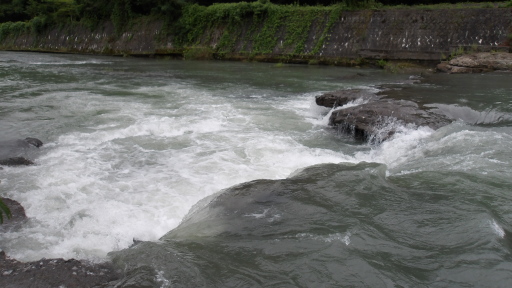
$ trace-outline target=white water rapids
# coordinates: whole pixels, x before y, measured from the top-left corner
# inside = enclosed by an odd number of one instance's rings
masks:
[[[1,113],[2,131],[9,138],[37,137],[45,143],[35,161],[37,165],[28,167],[5,167],[0,173],[2,196],[15,199],[25,207],[29,222],[21,229],[3,233],[0,242],[1,247],[12,257],[25,261],[43,258],[82,258],[98,261],[104,260],[108,252],[129,247],[134,239],[155,241],[179,224],[190,208],[202,198],[232,185],[256,179],[283,179],[298,169],[321,163],[358,162],[364,161],[386,163],[391,174],[442,166],[443,157],[453,157],[456,162],[467,156],[472,159],[471,169],[483,169],[492,161],[499,166],[511,159],[497,159],[493,153],[508,153],[507,147],[493,152],[457,150],[461,141],[511,141],[509,132],[468,131],[468,127],[459,122],[437,133],[427,128],[411,129],[379,147],[358,144],[345,137],[336,136],[334,131],[326,126],[325,116],[329,110],[315,106],[314,97],[323,91],[355,87],[374,90],[374,84],[398,81],[409,76],[385,75],[379,71],[369,71],[375,75],[382,75],[380,79],[342,80],[336,74],[353,75],[350,69],[325,67],[312,70],[294,67],[277,68],[268,64],[176,62],[172,61],[107,58],[97,57],[91,60],[81,56],[59,56],[39,54],[22,54],[2,52],[0,64]],[[409,162],[435,153],[440,154],[419,166]],[[248,69],[247,74],[240,73],[238,69]]]

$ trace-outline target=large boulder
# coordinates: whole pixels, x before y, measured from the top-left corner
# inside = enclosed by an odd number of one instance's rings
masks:
[[[400,126],[404,126],[413,125],[414,127],[427,126],[433,129],[437,129],[451,122],[443,116],[420,108],[413,101],[382,99],[357,106],[338,110],[333,112],[329,120],[329,124],[336,127],[342,132],[353,135],[357,140],[377,142],[381,142],[393,135]]]
[[[358,94],[370,100],[364,101],[360,105],[343,108],[343,105],[339,108],[333,111],[328,124],[338,129],[341,133],[353,135],[355,139],[364,141],[381,142],[387,139],[396,132],[399,127],[406,126],[426,126],[433,129],[437,129],[452,122],[445,116],[437,113],[431,110],[421,108],[415,102],[403,100],[385,99],[374,94],[370,97],[367,92]],[[327,104],[322,106],[329,107],[333,101],[333,92],[316,97],[316,102]],[[356,92],[348,90],[346,92],[337,90],[336,94],[340,100],[330,107],[335,107],[345,99],[343,94],[347,93],[348,97],[355,94]]]

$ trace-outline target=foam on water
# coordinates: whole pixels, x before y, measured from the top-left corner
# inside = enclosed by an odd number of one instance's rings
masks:
[[[487,109],[484,111],[477,111],[466,106],[453,105],[439,104],[431,105],[424,105],[427,107],[431,107],[455,119],[459,119],[467,123],[481,125],[491,124],[506,123],[510,123],[512,120],[512,115],[509,113],[501,112],[496,109]],[[499,106],[503,103],[494,103]]]
[[[101,261],[109,251],[130,247],[132,239],[155,240],[179,224],[192,205],[202,198],[230,186],[251,180],[264,178],[275,179],[284,178],[297,169],[320,163],[350,161],[349,157],[331,150],[305,147],[284,130],[268,130],[265,125],[255,124],[262,115],[256,109],[253,113],[235,102],[225,101],[215,102],[212,95],[199,91],[181,91],[186,95],[196,95],[198,104],[177,105],[174,109],[156,108],[149,104],[89,94],[75,95],[52,94],[51,99],[70,98],[62,103],[61,112],[76,113],[79,106],[88,115],[106,107],[110,112],[96,116],[80,129],[71,129],[43,147],[43,154],[37,160],[38,165],[24,169],[6,168],[9,179],[2,179],[16,199],[24,205],[31,223],[21,231],[8,233],[4,237],[5,248],[12,256],[22,260],[32,260],[44,257],[84,258]]]
[[[113,62],[91,60],[93,61],[69,61],[49,62],[27,62],[27,64],[34,65],[75,65],[94,64],[106,64],[111,63]]]
[[[485,147],[487,139],[505,137],[491,132],[468,131],[463,124],[453,124],[448,128],[436,132],[426,127],[396,127],[400,129],[392,138],[378,146],[371,146],[352,155],[325,149],[304,147],[285,130],[268,130],[254,123],[261,116],[257,111],[252,114],[235,102],[212,103],[205,98],[196,105],[183,105],[174,110],[156,109],[151,105],[133,102],[102,102],[116,112],[98,116],[107,118],[87,127],[86,131],[65,133],[44,147],[44,154],[37,161],[39,165],[21,170],[5,168],[12,179],[2,179],[25,207],[32,223],[20,232],[5,233],[4,238],[12,256],[26,261],[45,257],[84,258],[101,261],[108,252],[125,248],[132,244],[132,239],[155,240],[179,224],[191,206],[204,197],[235,184],[262,178],[275,179],[284,178],[297,169],[320,163],[357,162],[378,162],[388,165],[388,175],[430,169],[443,161],[460,161],[467,169],[468,157],[493,161],[484,151],[456,151],[461,141],[476,141],[476,149]],[[311,124],[311,119],[321,119],[326,110],[310,109],[313,95],[303,95],[277,108],[302,113],[303,122]],[[247,217],[265,218],[269,221],[279,216],[267,210]],[[331,235],[324,241],[339,240],[349,245],[349,236]],[[423,162],[422,167],[410,167],[419,158],[430,158],[431,162]],[[75,109],[74,101],[67,101],[62,110]],[[100,109],[95,105],[87,105],[86,109]],[[202,94],[186,90],[185,94]],[[446,149],[455,149],[454,153],[447,153]],[[28,174],[28,181],[21,181]],[[203,97],[213,98],[203,93]]]
[[[390,127],[396,129],[397,132],[391,138],[377,146],[372,147],[371,151],[363,151],[355,153],[355,158],[360,161],[384,163],[391,169],[400,165],[422,157],[422,148],[423,140],[430,136],[434,131],[428,127],[402,126],[393,122],[387,124],[390,125],[383,128],[385,130]]]
[[[388,175],[397,175],[429,170],[473,170],[479,173],[507,173],[512,154],[509,147],[512,136],[501,132],[475,128],[459,122],[435,131],[425,127],[404,127],[392,122],[387,123],[399,131],[381,145],[360,145],[343,150],[350,145],[336,139],[327,145],[309,145],[319,135],[333,135],[334,131],[327,126],[329,109],[314,105],[314,97],[322,92],[307,93],[284,97],[253,91],[244,96],[234,85],[210,90],[191,84],[191,80],[136,85],[107,77],[88,82],[28,86],[20,95],[40,95],[36,97],[17,97],[4,105],[18,114],[30,113],[43,120],[41,135],[49,135],[35,166],[20,168],[6,167],[1,174],[2,190],[22,204],[31,220],[22,230],[3,233],[0,242],[10,256],[26,261],[43,257],[84,258],[96,261],[104,260],[108,252],[129,247],[133,239],[156,240],[179,224],[190,208],[201,199],[233,185],[257,179],[283,179],[299,169],[316,164],[345,162],[358,163],[362,161],[384,163],[388,168]],[[350,233],[344,231],[327,235],[301,235],[309,239],[350,244]],[[270,210],[249,212],[245,217],[261,218],[270,222],[278,218],[280,213]],[[28,112],[23,112],[26,107],[38,107]],[[352,105],[362,104],[356,101]]]
[[[350,237],[352,236],[350,232],[346,232],[345,234],[340,233],[336,233],[323,236],[313,234],[309,233],[300,233],[295,236],[300,240],[301,239],[308,239],[320,241],[328,243],[335,242],[341,242],[348,246],[351,242]]]

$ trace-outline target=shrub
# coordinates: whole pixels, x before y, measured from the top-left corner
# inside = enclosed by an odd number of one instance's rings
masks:
[[[30,26],[31,30],[32,33],[37,34],[41,33],[46,27],[47,22],[47,18],[44,16],[36,16],[38,17],[34,17],[30,22]]]
[[[388,64],[388,62],[387,61],[383,59],[379,59],[376,63],[378,67],[383,68],[385,68]]]

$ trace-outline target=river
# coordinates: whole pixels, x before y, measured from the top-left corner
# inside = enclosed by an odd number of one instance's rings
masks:
[[[0,246],[9,256],[25,261],[57,257],[85,259],[95,262],[110,260],[127,271],[128,283],[161,287],[506,287],[512,286],[512,74],[504,73],[463,75],[392,73],[376,69],[233,62],[188,61],[51,54],[0,52],[0,141],[34,136],[45,143],[33,157],[34,167],[5,167],[0,172],[0,195],[22,203],[29,219],[23,226],[0,233]],[[360,143],[327,127],[329,109],[316,106],[314,98],[324,92],[352,88],[378,91],[391,88],[390,97],[410,99],[460,120],[436,131],[423,127],[405,127],[381,145]]]

